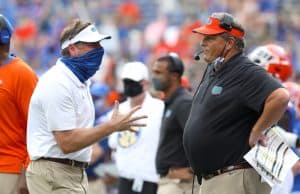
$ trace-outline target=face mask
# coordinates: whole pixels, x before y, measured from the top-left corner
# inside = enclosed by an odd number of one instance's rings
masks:
[[[66,56],[61,57],[61,61],[73,72],[82,83],[84,82],[95,74],[95,73],[99,68],[102,61],[103,56],[104,52],[104,50],[101,46],[101,48],[97,48],[90,51],[80,56],[76,57],[64,57]]]
[[[130,80],[131,81],[127,80],[125,80],[123,81],[124,85],[124,95],[128,97],[134,97],[142,93],[143,92],[143,88],[141,84],[138,82]]]
[[[221,68],[222,70],[224,59],[224,57],[219,57],[217,58],[211,63],[213,66],[215,72],[218,72]]]
[[[162,83],[160,79],[156,78],[152,78],[152,82],[154,89],[158,90],[159,91],[165,91],[167,88],[167,86]]]

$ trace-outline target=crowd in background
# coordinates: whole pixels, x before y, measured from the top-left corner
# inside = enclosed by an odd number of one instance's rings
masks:
[[[248,51],[261,44],[270,42],[278,43],[287,49],[291,55],[295,71],[295,77],[300,72],[299,59],[300,54],[298,47],[300,40],[299,10],[300,2],[296,0],[187,0],[150,1],[146,0],[57,0],[16,0],[8,1],[0,0],[0,12],[7,16],[12,21],[15,28],[15,42],[13,46],[16,53],[22,57],[35,69],[37,73],[41,74],[55,63],[55,58],[60,55],[59,35],[63,27],[73,18],[79,18],[95,21],[101,32],[112,35],[112,39],[105,42],[106,54],[106,59],[102,68],[103,73],[96,75],[97,80],[106,82],[111,89],[119,89],[114,78],[120,66],[128,61],[134,60],[141,61],[149,65],[155,57],[171,51],[177,52],[184,61],[187,69],[186,74],[194,88],[201,75],[202,68],[194,63],[193,56],[199,46],[191,30],[196,26],[200,26],[212,12],[221,11],[229,12],[236,16],[246,29],[246,38]]]

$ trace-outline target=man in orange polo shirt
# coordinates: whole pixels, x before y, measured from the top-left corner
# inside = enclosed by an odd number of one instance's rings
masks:
[[[26,135],[27,115],[30,98],[37,82],[37,77],[31,68],[23,61],[19,58],[9,53],[10,47],[10,41],[13,31],[12,25],[10,23],[3,15],[0,15],[0,193],[3,194],[19,193],[23,194],[28,193],[25,180],[25,169],[29,160],[28,154],[26,148]]]

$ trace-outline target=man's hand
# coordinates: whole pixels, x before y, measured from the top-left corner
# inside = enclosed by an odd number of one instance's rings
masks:
[[[26,182],[26,178],[25,174],[26,170],[24,169],[22,172],[22,173],[17,184],[17,194],[29,194],[29,193]]]
[[[131,109],[128,113],[124,114],[121,114],[119,111],[119,102],[117,101],[116,100],[114,110],[111,119],[111,121],[116,131],[130,130],[134,132],[136,132],[136,130],[134,130],[134,127],[144,127],[147,125],[143,123],[139,123],[136,121],[147,118],[147,116],[145,115],[133,117],[132,116],[135,112],[141,108],[141,106],[137,106]]]
[[[260,145],[266,145],[266,139],[262,134],[265,129],[267,129],[277,123],[277,122],[281,117],[285,111],[289,101],[289,94],[287,90],[283,88],[279,88],[275,90],[267,97],[265,101],[263,111],[262,113],[254,125],[251,132],[249,139],[249,144],[252,148],[256,143],[260,143]]]
[[[293,173],[295,176],[299,174],[300,172],[300,160],[298,160],[292,168]]]
[[[190,180],[192,180],[193,176],[193,174],[191,168],[186,167],[184,168],[170,168],[167,175],[168,178],[173,179]]]
[[[254,147],[255,145],[255,144],[259,143],[260,145],[265,146],[267,145],[267,140],[266,136],[261,133],[260,133],[253,131],[252,131],[249,138],[249,143],[250,147]]]

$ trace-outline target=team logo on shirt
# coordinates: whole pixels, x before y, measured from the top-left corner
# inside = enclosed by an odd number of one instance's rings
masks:
[[[118,143],[121,147],[126,148],[127,148],[133,145],[139,140],[141,134],[141,130],[142,129],[138,128],[133,129],[137,132],[127,131],[119,132],[118,135]]]
[[[223,87],[219,86],[214,86],[211,91],[212,95],[220,95],[222,93]]]

